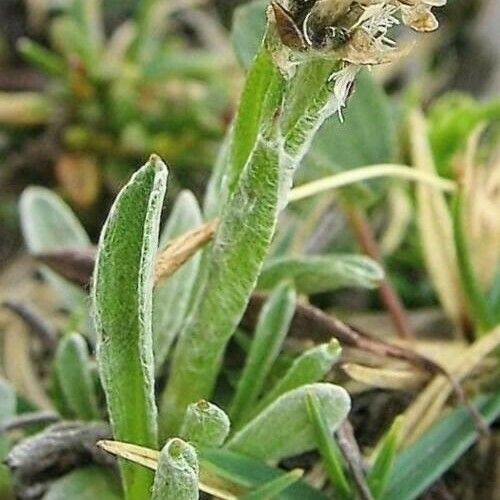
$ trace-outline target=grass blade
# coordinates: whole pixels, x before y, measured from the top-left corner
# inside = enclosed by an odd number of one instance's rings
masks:
[[[448,415],[435,425],[421,438],[413,445],[397,456],[394,464],[393,473],[386,492],[383,500],[411,500],[416,498],[421,494],[458,460],[477,438],[478,434],[468,412],[463,408],[459,408]],[[500,414],[500,392],[476,399],[477,409],[487,423],[493,422]]]
[[[375,288],[384,277],[384,273],[380,265],[370,258],[358,255],[323,255],[319,256],[309,256],[297,257],[289,256],[277,258],[267,261],[264,266],[258,282],[258,289],[270,289],[282,280],[287,279],[292,280],[298,292],[308,295],[337,289],[343,287],[352,287]]]
[[[316,384],[306,385],[288,392],[277,399],[232,437],[226,446],[229,450],[241,453],[263,460],[278,460],[285,457],[290,457],[315,448],[316,444],[313,427],[308,419],[305,399],[305,395],[309,392],[315,393],[323,405],[328,427],[331,433],[339,426],[346,416],[350,408],[350,400],[348,394],[343,388],[329,384],[318,383]]]
[[[346,476],[344,471],[342,455],[333,437],[333,433],[329,430],[327,420],[321,403],[316,394],[311,392],[306,394],[306,405],[310,421],[313,426],[316,442],[331,483],[336,493],[340,499],[347,499],[352,498],[352,489]]]
[[[300,469],[295,469],[283,475],[266,483],[260,487],[243,497],[243,500],[270,500],[275,498],[285,490],[298,481],[303,475],[304,471]]]
[[[195,450],[192,446],[177,438],[174,438],[167,441],[160,454],[153,487],[151,500],[195,500],[199,499],[198,478],[199,473],[197,456]]]
[[[157,371],[163,366],[170,349],[172,343],[180,329],[187,313],[188,307],[199,266],[200,257],[197,253],[173,275],[167,279],[159,282],[154,291],[153,300],[153,332],[155,364]],[[184,191],[179,194],[173,207],[165,227],[161,233],[159,247],[160,251],[173,239],[201,225],[202,218],[199,206],[193,194],[189,191]]]
[[[159,220],[166,187],[167,169],[158,157],[152,156],[145,166],[139,170],[122,190],[115,201],[102,232],[98,250],[92,294],[96,328],[99,335],[98,359],[101,378],[106,395],[114,438],[154,448],[157,446],[156,411],[154,396],[154,374],[151,323],[152,295],[154,259],[158,242]],[[126,496],[130,499],[141,499],[147,497],[152,481],[151,473],[127,464],[122,464]]]
[[[285,474],[282,470],[271,467],[263,462],[241,454],[223,449],[205,449],[200,450],[200,460],[202,472],[209,473],[246,489],[258,488],[267,483],[281,477]],[[279,498],[283,500],[326,500],[326,495],[319,490],[315,489],[304,481],[300,480],[293,484],[279,495]]]
[[[59,343],[55,360],[55,369],[57,380],[57,384],[61,391],[65,404],[77,418],[84,420],[89,420],[98,419],[100,415],[98,409],[94,383],[90,367],[90,359],[87,344],[81,335],[77,333],[72,333],[64,337]]]
[[[188,406],[181,429],[180,434],[182,438],[194,444],[198,447],[204,446],[207,447],[217,447],[222,445],[229,434],[230,428],[230,422],[229,418],[225,412],[217,406],[209,402],[203,400]]]
[[[397,450],[399,443],[401,430],[402,416],[396,418],[388,432],[380,441],[373,465],[367,476],[367,481],[374,498],[383,500],[385,491],[392,472]]]
[[[259,317],[254,336],[243,371],[239,380],[234,398],[232,402],[230,413],[233,422],[236,426],[240,420],[254,405],[263,388],[264,382],[272,366],[280,351],[284,339],[288,331],[295,309],[296,294],[293,288],[288,284],[282,284],[272,293],[264,305]]]

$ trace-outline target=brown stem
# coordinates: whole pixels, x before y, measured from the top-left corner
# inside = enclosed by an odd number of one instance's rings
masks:
[[[415,338],[410,326],[407,314],[401,301],[391,282],[386,274],[379,287],[379,291],[380,297],[391,318],[397,333],[402,339]],[[363,251],[370,257],[383,266],[383,259],[379,247],[369,223],[364,213],[360,210],[350,206],[345,209],[351,223],[357,239]]]
[[[363,464],[363,459],[358,445],[356,441],[351,423],[346,419],[337,431],[337,439],[339,447],[348,465],[357,490],[360,498],[363,500],[373,500],[373,496],[366,481]]]

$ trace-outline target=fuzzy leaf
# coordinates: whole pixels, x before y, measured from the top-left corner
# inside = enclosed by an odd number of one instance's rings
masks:
[[[329,344],[322,344],[307,350],[297,357],[284,375],[268,393],[259,402],[252,414],[255,415],[282,395],[305,384],[310,384],[321,381],[331,369],[333,365],[340,357],[341,351],[340,345],[336,339],[332,339]]]
[[[88,466],[88,467],[77,469],[57,480],[51,485],[48,491],[43,498],[45,500],[97,500],[120,500],[122,496],[119,483],[110,469],[94,466]]]
[[[154,260],[158,242],[159,222],[163,199],[166,190],[167,168],[158,157],[152,156],[148,162],[137,172],[117,196],[101,234],[96,264],[92,295],[96,329],[99,335],[98,360],[101,378],[106,395],[111,422],[115,439],[153,448],[157,447],[156,408],[154,394],[154,368],[151,323]],[[151,472],[123,463],[122,468],[127,499],[146,498],[152,482]]]
[[[71,210],[58,196],[48,189],[37,187],[29,187],[22,194],[19,205],[23,235],[29,250],[33,254],[64,250],[77,249],[90,246],[90,241],[84,229]],[[79,310],[85,308],[85,293],[44,266],[43,274],[58,293],[61,300],[70,310]]]
[[[195,449],[192,446],[177,438],[174,438],[167,441],[160,454],[152,492],[152,500],[195,500],[199,499],[198,476],[199,472],[198,467],[198,461]]]
[[[343,388],[331,384],[317,383],[318,384],[305,385],[284,394],[266,408],[243,428],[233,436],[227,445],[228,449],[263,460],[276,460],[297,455],[315,448],[316,442],[313,427],[308,419],[305,397],[308,392],[316,394],[324,408],[328,429],[332,432],[340,425],[347,415],[350,408],[350,399],[347,393]]]
[[[192,291],[199,265],[200,255],[196,254],[175,273],[167,279],[160,282],[154,290],[153,301],[153,330],[155,365],[157,370],[161,369],[169,352],[172,343],[180,329],[187,313]],[[193,194],[189,191],[183,191],[179,195],[173,207],[167,222],[161,234],[159,247],[160,251],[167,245],[169,241],[202,224],[202,219],[199,206]]]
[[[279,165],[277,152],[274,144],[261,138],[247,163],[237,189],[224,208],[207,265],[207,277],[201,288],[189,321],[181,333],[174,355],[169,382],[162,404],[162,421],[166,419],[166,430],[173,434],[179,429],[187,405],[198,400],[210,397],[226,345],[241,318],[256,281],[273,235],[277,217]]]
[[[240,420],[254,405],[263,388],[264,382],[272,366],[280,351],[284,339],[288,331],[295,309],[296,295],[294,290],[289,284],[282,284],[272,293],[261,311],[252,342],[243,371],[239,379],[235,395],[232,402],[230,414],[234,424],[237,424]]]
[[[203,400],[188,406],[181,429],[180,434],[182,438],[194,444],[198,447],[204,446],[207,447],[217,447],[222,445],[229,434],[230,428],[230,422],[229,418],[225,412],[217,406],[209,402]]]
[[[90,359],[87,345],[82,336],[77,333],[72,333],[64,337],[59,343],[55,360],[55,366],[58,388],[60,389],[65,402],[68,407],[77,418],[84,420],[91,420],[99,418],[99,412],[97,404],[97,397],[95,393],[95,388],[90,366]]]
[[[231,37],[235,52],[238,58],[245,68],[249,67],[258,50],[265,31],[266,21],[265,10],[268,4],[267,0],[255,0],[239,6],[234,11],[231,33]]]
[[[321,255],[300,257],[286,256],[268,260],[264,266],[258,282],[258,289],[272,289],[276,284],[285,279],[291,280],[299,293],[309,295],[333,290],[344,287],[353,287],[372,288],[377,287],[384,276],[383,270],[378,263],[367,257],[359,255]]]

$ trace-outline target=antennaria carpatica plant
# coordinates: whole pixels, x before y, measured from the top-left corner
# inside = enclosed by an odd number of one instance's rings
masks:
[[[264,464],[268,460],[276,461],[319,448],[333,487],[347,499],[356,493],[342,458],[331,438],[349,411],[350,401],[344,389],[322,382],[337,376],[330,371],[341,353],[337,341],[323,338],[311,346],[302,342],[296,352],[293,344],[298,338],[284,339],[302,310],[325,319],[326,313],[296,299],[296,295],[312,295],[345,287],[375,288],[385,276],[380,266],[369,258],[346,255],[292,255],[296,242],[278,241],[272,257],[266,261],[281,212],[289,201],[295,202],[353,182],[384,175],[412,178],[447,191],[455,189],[453,182],[422,175],[410,175],[409,168],[394,164],[365,167],[289,194],[293,177],[323,121],[343,107],[361,64],[374,64],[396,55],[385,38],[399,8],[408,22],[412,7],[395,1],[372,4],[355,1],[347,20],[350,37],[341,44],[328,38],[333,32],[312,33],[321,19],[315,7],[325,2],[311,2],[305,20],[290,1],[282,5],[273,2],[268,11],[268,26],[246,82],[237,116],[228,134],[205,199],[203,216],[193,195],[184,191],[173,205],[160,244],[161,262],[174,238],[210,226],[204,253],[182,262],[176,274],[154,284],[159,219],[166,183],[166,170],[159,159],[153,156],[121,192],[111,211],[99,245],[93,289],[93,302],[98,338],[98,362],[114,438],[124,443],[104,441],[103,448],[156,472],[155,480],[149,471],[121,462],[126,497],[137,498],[197,498],[200,490],[224,498],[265,498],[277,495],[284,498],[325,498],[329,488],[313,489],[300,480],[301,471],[284,472]],[[86,348],[76,334],[65,338],[59,347],[56,366],[62,396],[69,410],[85,420],[106,414],[103,408],[96,408]],[[366,478],[375,498],[392,489],[392,465],[397,459],[395,434],[389,434],[379,447],[380,452]],[[392,347],[379,343],[331,317],[333,326],[325,328],[330,336],[339,330],[382,349]],[[158,389],[161,412],[157,418],[154,383]],[[257,320],[249,330],[245,322],[252,313]],[[295,40],[291,39],[286,22],[293,22]],[[295,210],[302,216],[302,202],[293,206],[287,216]],[[385,156],[385,146],[368,154]],[[72,359],[78,360],[74,371],[67,371]],[[433,23],[429,6],[423,18]],[[273,291],[267,298],[253,291]],[[227,346],[239,324],[235,341]],[[255,299],[265,306],[255,310]]]

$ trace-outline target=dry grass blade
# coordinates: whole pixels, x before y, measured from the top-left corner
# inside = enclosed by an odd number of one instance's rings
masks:
[[[161,254],[157,257],[155,273],[155,284],[169,277],[197,252],[201,248],[206,244],[211,241],[215,233],[218,221],[214,219],[198,228],[188,232],[172,241]]]
[[[419,172],[405,165],[389,164],[381,164],[357,168],[317,180],[294,188],[290,193],[288,199],[291,203],[323,192],[328,190],[335,189],[351,184],[375,178],[388,176],[402,179],[415,181],[419,184],[427,185],[437,191],[441,190],[451,192],[455,190],[456,186],[454,182],[437,176],[435,172],[427,171]]]
[[[454,389],[450,383],[450,378],[459,382],[469,375],[474,368],[491,352],[500,345],[500,326],[493,330],[479,339],[462,353],[455,361],[454,366],[450,368],[448,378],[442,375],[438,375],[433,380],[405,412],[404,426],[402,430],[405,446],[410,445],[424,433],[439,415],[448,398]]]
[[[156,471],[160,453],[161,452],[133,444],[107,440],[101,440],[96,445],[109,453]],[[237,500],[236,496],[219,488],[200,482],[199,485],[200,490],[206,493],[222,500]]]
[[[457,325],[461,324],[464,309],[456,254],[453,242],[453,234],[451,217],[443,193],[421,183],[417,187],[417,220],[425,261],[431,279],[442,304],[448,315]],[[420,111],[414,110],[410,116],[410,133],[412,158],[415,170],[428,175],[436,175],[432,152],[429,143],[425,119]]]
[[[424,372],[396,370],[372,367],[362,365],[353,363],[347,363],[341,367],[353,380],[372,387],[394,390],[411,391],[420,387],[427,379],[428,375]]]

